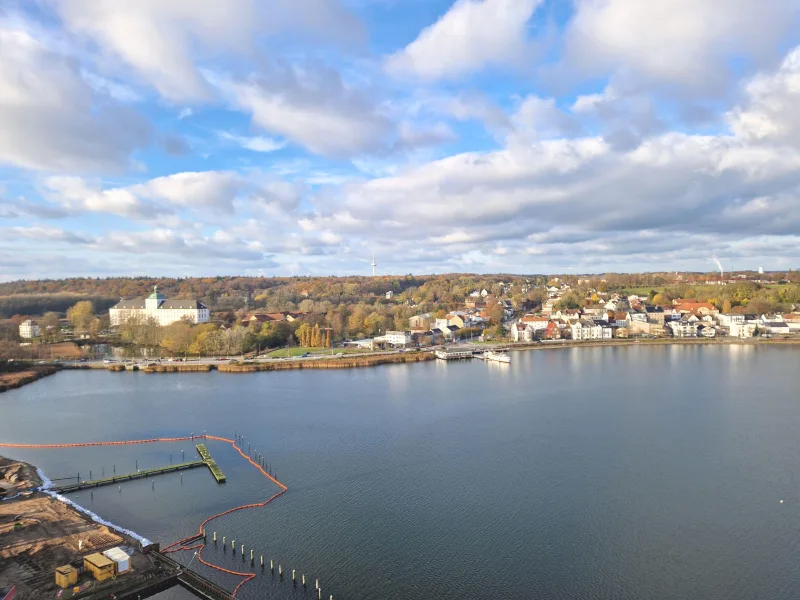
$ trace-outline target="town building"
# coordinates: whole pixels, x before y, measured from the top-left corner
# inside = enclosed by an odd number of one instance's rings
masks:
[[[406,347],[412,342],[412,335],[410,331],[386,331],[384,336],[386,344],[397,347]]]
[[[158,291],[158,286],[154,286],[154,292],[146,298],[142,297],[121,301],[109,309],[110,326],[117,326],[126,322],[130,319],[138,319],[144,321],[151,318],[155,320],[159,325],[166,326],[181,320],[187,320],[193,323],[204,323],[210,320],[210,311],[200,300],[184,299],[168,299]]]
[[[434,319],[432,313],[423,313],[425,314],[416,315],[409,318],[409,325],[412,330],[428,329],[430,325]]]
[[[29,339],[38,338],[40,335],[40,329],[39,325],[29,318],[28,320],[22,322],[19,326],[19,334],[20,338],[25,339]]]
[[[605,322],[597,322],[587,319],[583,319],[571,324],[572,339],[579,340],[611,339],[613,336],[612,328]]]
[[[681,338],[692,338],[697,337],[698,329],[697,321],[681,320],[671,321],[666,325],[671,330],[674,337]]]

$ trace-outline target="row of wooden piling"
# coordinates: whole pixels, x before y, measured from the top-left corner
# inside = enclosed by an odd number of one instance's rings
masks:
[[[314,589],[317,591],[318,600],[322,600],[322,589],[318,577],[315,581]],[[255,556],[254,549],[250,548],[250,566],[255,566]],[[275,564],[274,559],[270,558],[269,563],[270,572],[274,575],[275,571]],[[297,586],[297,571],[293,568],[291,575],[293,584]],[[232,539],[230,543],[232,554],[236,555],[236,540]],[[226,536],[222,536],[222,544],[223,552],[227,552],[227,540]],[[217,533],[213,531],[212,539],[215,549],[218,545],[218,540]],[[242,557],[243,562],[246,556],[245,551],[245,544],[240,544],[240,553]],[[259,560],[262,571],[266,569],[265,565],[264,556],[260,554]],[[283,580],[283,569],[281,564],[278,564],[277,569],[279,578]],[[306,575],[301,573],[301,584],[305,589],[307,586]],[[203,537],[204,542],[207,541],[205,531]],[[333,600],[334,596],[330,595],[328,600]]]

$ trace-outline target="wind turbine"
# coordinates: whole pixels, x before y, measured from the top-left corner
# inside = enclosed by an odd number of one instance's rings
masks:
[[[376,265],[377,265],[374,254],[373,253],[372,264],[371,262],[372,270],[372,276],[375,277],[376,273]]]

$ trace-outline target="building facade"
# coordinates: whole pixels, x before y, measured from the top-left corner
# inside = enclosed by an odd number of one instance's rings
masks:
[[[410,331],[386,331],[384,338],[385,338],[385,343],[392,346],[400,347],[400,346],[404,347],[409,345],[412,340],[412,335]]]
[[[22,322],[19,326],[19,332],[20,338],[25,339],[29,339],[38,338],[40,335],[40,325],[29,319]]]
[[[159,325],[166,326],[183,319],[195,323],[204,323],[210,321],[210,311],[200,300],[184,299],[168,299],[158,292],[156,285],[152,294],[146,298],[142,297],[121,301],[109,309],[110,326],[117,326],[126,322],[131,319],[139,319],[144,321],[152,317]]]

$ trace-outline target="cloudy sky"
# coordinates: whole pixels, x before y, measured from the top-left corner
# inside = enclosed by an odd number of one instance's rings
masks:
[[[85,275],[366,274],[374,252],[380,273],[491,272],[582,272],[711,269],[714,254],[730,269],[800,267],[800,0],[241,0],[5,0],[0,6],[0,280]]]

